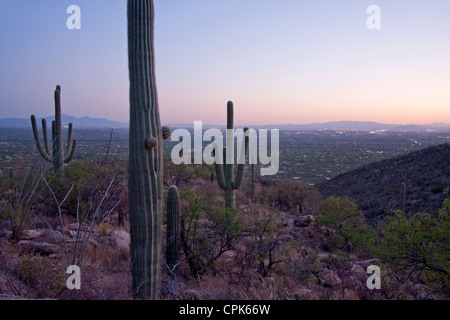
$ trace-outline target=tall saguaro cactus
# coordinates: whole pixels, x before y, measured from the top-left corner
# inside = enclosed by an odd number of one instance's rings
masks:
[[[64,170],[64,165],[70,162],[73,157],[76,147],[77,141],[72,139],[72,130],[73,128],[72,123],[69,123],[66,153],[64,153],[62,132],[61,109],[61,88],[58,84],[54,93],[55,107],[55,119],[52,123],[52,150],[50,150],[47,133],[47,127],[46,120],[42,119],[43,136],[44,146],[43,147],[40,141],[35,116],[31,114],[31,120],[34,137],[38,150],[44,159],[53,164],[55,173]]]
[[[243,180],[245,168],[245,163],[239,163],[237,166],[236,174],[234,174],[234,165],[226,155],[226,149],[228,148],[232,150],[231,154],[234,158],[234,127],[233,123],[234,113],[233,104],[230,100],[227,105],[227,143],[233,144],[224,148],[223,161],[223,165],[215,162],[215,166],[218,184],[225,192],[225,207],[229,209],[233,209],[236,207],[235,194],[235,190],[239,188]],[[248,153],[248,136],[245,136],[245,158]],[[244,134],[247,132],[248,128],[244,128]]]
[[[167,204],[166,208],[167,212],[167,223],[166,246],[166,261],[167,265],[172,272],[175,267],[179,261],[179,254],[180,226],[181,216],[179,195],[177,187],[173,185],[168,188]]]
[[[161,249],[160,236],[161,232],[163,155],[162,150],[163,134],[160,122],[155,73],[154,38],[154,6],[152,0],[128,0],[127,5],[128,31],[128,53],[130,88],[129,170],[129,203],[131,240],[132,286],[134,297],[138,299],[157,299],[159,290],[160,263]]]

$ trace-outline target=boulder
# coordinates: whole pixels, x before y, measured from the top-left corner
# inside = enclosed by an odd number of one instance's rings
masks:
[[[299,300],[318,300],[319,298],[319,292],[313,290],[305,287],[299,287],[294,289],[295,294],[293,295],[294,299]]]
[[[36,230],[23,230],[20,235],[20,239],[25,240],[34,240],[38,238],[42,235],[40,231]]]
[[[344,300],[360,300],[359,296],[357,291],[353,289],[346,289],[348,288],[344,289]]]
[[[12,231],[7,229],[2,229],[4,230],[0,230],[0,239],[3,238],[7,240],[11,240],[12,238]]]
[[[354,264],[351,269],[351,273],[355,276],[355,278],[362,282],[365,282],[367,279],[369,275],[366,273],[366,269],[365,269],[361,266],[362,265]]]
[[[320,274],[321,279],[323,279],[324,280],[323,285],[327,287],[334,287],[339,285],[342,284],[342,280],[339,277],[335,272],[331,270],[325,269]]]
[[[0,294],[0,300],[56,300],[58,299],[50,298],[46,298],[32,299],[26,298],[19,296],[16,295]]]
[[[12,230],[12,225],[11,221],[2,221],[0,224],[0,229],[3,229]]]
[[[299,227],[307,227],[314,221],[314,217],[311,215],[306,215],[304,216],[298,217],[294,219],[294,226]]]
[[[130,246],[130,233],[126,231],[122,230],[115,230],[111,232],[110,236],[113,241],[114,245],[119,249],[124,250],[129,250]]]
[[[64,241],[64,237],[61,232],[51,229],[42,229],[38,231],[41,233],[41,240],[42,240],[46,242],[58,244]]]
[[[330,260],[331,254],[329,253],[321,252],[317,254],[318,260],[322,262],[326,262]]]
[[[371,265],[377,265],[379,261],[375,258],[371,258],[373,259],[368,259],[359,261],[355,261],[354,264],[356,264],[366,268]]]
[[[429,288],[422,284],[416,283],[418,284],[414,284],[411,288],[411,290],[416,300],[435,300],[435,297],[430,293],[431,291]]]
[[[200,300],[202,299],[200,294],[198,291],[191,289],[187,289],[180,295],[179,300]]]
[[[78,230],[86,232],[89,230],[89,226],[86,224],[81,224],[81,225],[78,223],[73,223],[66,225],[64,228],[66,233],[70,230],[76,231],[77,232]]]
[[[69,230],[78,230],[79,226],[79,223],[72,223],[70,224],[69,224],[65,227]]]
[[[40,242],[28,240],[22,240],[18,242],[18,244],[21,248],[27,251],[30,251],[34,253],[46,256],[53,254],[54,254],[59,251],[59,247],[57,245],[45,242]]]

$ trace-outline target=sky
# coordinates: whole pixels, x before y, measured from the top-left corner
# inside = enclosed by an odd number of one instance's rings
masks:
[[[291,124],[349,120],[404,124],[450,123],[450,0],[278,0],[155,0],[155,39],[156,73],[160,113],[163,124],[191,123],[201,121],[206,124],[226,124],[226,101],[234,101],[236,125]],[[14,117],[27,118],[33,113],[40,118],[54,113],[53,92],[58,83],[62,88],[62,113],[78,117],[89,116],[125,122],[129,120],[129,81],[128,76],[126,0],[0,0],[0,118]],[[71,4],[81,8],[81,30],[67,29],[67,19],[72,15],[66,11]],[[380,7],[380,29],[368,29],[367,20],[372,21],[374,12],[366,12],[371,4]]]

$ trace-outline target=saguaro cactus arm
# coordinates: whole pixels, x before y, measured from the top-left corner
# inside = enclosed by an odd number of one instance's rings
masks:
[[[77,145],[77,141],[76,139],[72,140],[72,133],[73,127],[72,123],[69,123],[68,134],[67,146],[66,151],[67,156],[65,157],[64,162],[65,164],[69,163],[72,159]]]
[[[39,137],[38,129],[37,128],[36,119],[34,115],[31,115],[31,120],[34,137],[36,144],[38,150],[41,155],[46,161],[51,162],[53,161],[53,157],[51,153],[49,152],[49,148],[48,143],[46,130],[47,130],[45,119],[43,119],[42,123],[43,127],[43,131],[45,150],[41,143]]]
[[[44,145],[46,153],[50,155],[51,153],[49,146],[48,139],[48,135],[46,121],[43,117],[42,121],[43,137]]]
[[[74,155],[75,149],[76,151],[77,141],[75,140],[73,140],[73,142],[71,146],[71,147],[68,152],[69,152],[65,159],[64,158],[64,163],[66,164],[70,162],[72,159]]]
[[[61,109],[61,87],[57,84],[54,94],[55,108],[55,112],[53,146],[53,160],[55,171],[59,171],[63,169],[64,160],[65,158],[63,146],[62,132]]]
[[[245,163],[238,164],[236,175],[233,184],[233,189],[238,189],[242,183],[245,171]],[[245,158],[242,159],[244,163],[248,154],[248,150],[249,138],[247,134],[247,133],[249,129],[245,127],[244,132],[244,141],[245,141],[243,145],[244,150],[240,150],[241,154],[242,152],[244,153],[240,155]]]
[[[216,158],[215,163],[215,167],[217,179],[219,185],[222,189],[226,189],[227,187],[227,182],[226,182],[224,170],[225,156],[224,156],[222,160],[224,162],[222,163],[218,163],[218,158]],[[226,148],[223,148],[223,154],[225,155],[226,151]],[[216,157],[215,148],[213,156]],[[217,157],[219,157],[219,154],[217,154]]]

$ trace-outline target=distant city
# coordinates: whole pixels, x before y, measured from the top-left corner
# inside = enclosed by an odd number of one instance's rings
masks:
[[[281,177],[288,177],[314,185],[332,178],[340,174],[370,163],[391,158],[434,145],[445,143],[450,143],[450,129],[396,130],[366,126],[367,130],[347,129],[328,129],[325,123],[323,129],[304,129],[290,130],[280,129],[280,162],[278,174],[273,177],[265,177],[268,179]],[[77,152],[73,161],[104,158],[128,160],[128,130],[126,126],[122,127],[114,126],[99,128],[83,128],[74,121],[74,136],[78,141]],[[5,173],[18,162],[28,161],[39,157],[36,149],[31,126],[26,120],[22,127],[10,128],[5,128],[0,125],[0,169]],[[170,157],[172,147],[179,142],[164,141],[164,157]],[[98,123],[106,124],[108,120],[100,119]],[[361,122],[355,124],[361,128]],[[351,122],[346,122],[350,128]]]
[[[426,130],[437,131],[450,131],[450,124],[436,122],[429,124],[389,124],[367,121],[335,121],[331,122],[302,124],[289,124],[247,125],[247,127],[258,129],[267,129],[276,128],[282,130],[345,130],[368,131],[376,132],[391,131],[422,131]],[[81,128],[128,128],[128,122],[115,121],[102,118],[93,118],[85,116],[79,118],[68,115],[62,115],[62,120],[63,124],[73,123],[74,127]],[[4,118],[0,120],[0,128],[26,128],[30,127],[30,118]],[[166,124],[174,128],[184,128],[188,129],[193,127],[193,123],[177,124]],[[203,128],[220,127],[224,127],[224,124],[203,124]],[[52,116],[45,117],[47,122],[51,122],[55,118]],[[37,120],[41,121],[42,117]]]

